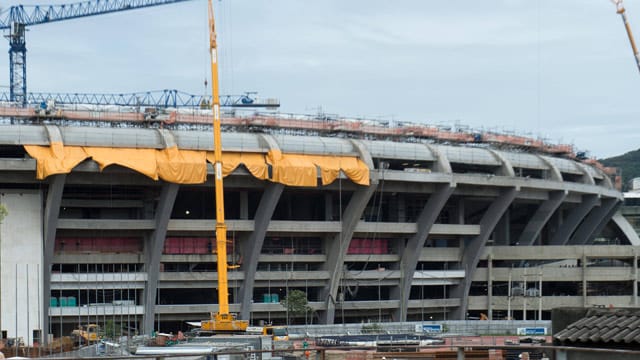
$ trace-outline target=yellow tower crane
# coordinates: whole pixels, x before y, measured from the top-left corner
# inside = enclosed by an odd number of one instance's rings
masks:
[[[221,129],[220,112],[217,45],[214,14],[212,0],[208,0],[208,11],[211,69],[213,125],[214,163],[216,219],[216,225],[215,229],[216,240],[218,286],[218,298],[219,308],[217,313],[212,313],[210,319],[201,322],[202,330],[216,333],[245,332],[248,325],[247,321],[236,319],[235,314],[229,314],[228,291],[227,265],[226,233],[227,229],[225,224],[224,207],[222,163]]]
[[[630,43],[633,53],[635,58],[636,64],[640,72],[640,55],[636,46],[631,29],[630,25],[627,18],[625,9],[622,0],[610,0],[615,4],[617,9],[617,13],[621,15],[624,24]]]

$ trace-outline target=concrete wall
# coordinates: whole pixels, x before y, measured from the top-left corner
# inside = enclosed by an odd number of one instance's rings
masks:
[[[0,201],[8,210],[8,215],[0,226],[0,328],[7,331],[8,337],[22,337],[25,344],[33,344],[32,329],[41,329],[43,322],[42,306],[44,299],[50,298],[42,293],[42,266],[43,252],[42,197],[40,192],[35,190],[20,191],[16,190],[1,190]]]

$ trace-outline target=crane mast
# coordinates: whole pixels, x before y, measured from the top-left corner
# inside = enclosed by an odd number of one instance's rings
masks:
[[[217,313],[213,314],[210,319],[201,322],[202,330],[216,332],[232,332],[245,331],[248,325],[248,321],[238,320],[229,312],[228,295],[226,236],[226,229],[224,207],[222,163],[221,129],[220,110],[217,45],[215,27],[215,22],[212,1],[208,0],[209,43],[211,61],[213,129],[214,161],[214,172],[216,219],[215,231],[216,235],[217,268],[218,280],[218,298],[219,308]]]
[[[611,0],[616,5],[617,9],[617,13],[620,14],[624,24],[630,43],[639,72],[640,70],[640,55],[638,51],[637,47],[635,43],[631,28],[626,15],[626,11],[623,5],[623,0]]]

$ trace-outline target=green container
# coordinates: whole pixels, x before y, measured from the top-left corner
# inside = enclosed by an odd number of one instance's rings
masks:
[[[56,297],[51,297],[50,300],[50,307],[58,307],[58,298]]]
[[[77,305],[76,298],[74,297],[67,297],[67,306],[72,307],[76,307]]]
[[[67,307],[68,305],[67,301],[67,297],[60,297],[59,299],[59,303],[60,307]]]
[[[279,295],[277,294],[271,294],[271,303],[279,303]]]

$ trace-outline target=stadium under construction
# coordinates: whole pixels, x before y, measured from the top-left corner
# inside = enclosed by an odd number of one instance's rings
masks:
[[[413,124],[385,124],[362,120],[237,113],[223,117],[223,157],[228,234],[228,262],[239,266],[229,272],[230,311],[256,325],[260,322],[318,324],[487,318],[492,319],[550,319],[550,309],[560,306],[637,306],[639,237],[618,210],[624,197],[616,187],[616,172],[574,155],[572,147],[520,136]],[[214,196],[210,115],[204,110],[175,111],[150,117],[138,109],[93,106],[90,110],[69,106],[42,110],[5,103],[0,108],[0,140],[1,202],[9,212],[0,226],[0,326],[9,337],[20,336],[32,343],[44,334],[67,335],[80,324],[118,322],[141,333],[186,329],[186,321],[200,321],[217,309]],[[307,293],[309,312],[290,315],[280,302],[293,288]]]

